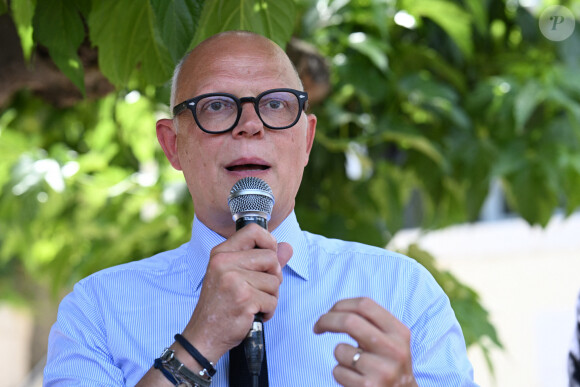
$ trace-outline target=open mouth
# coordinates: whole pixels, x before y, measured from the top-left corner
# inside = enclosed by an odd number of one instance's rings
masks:
[[[269,169],[270,167],[266,165],[254,164],[242,164],[238,165],[232,165],[225,168],[229,171],[237,171],[235,172],[244,171],[260,171]]]

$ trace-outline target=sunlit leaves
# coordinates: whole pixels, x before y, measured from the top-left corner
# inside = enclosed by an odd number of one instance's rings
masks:
[[[509,202],[525,220],[531,223],[537,223],[543,226],[546,226],[553,214],[554,209],[559,205],[559,199],[557,193],[557,187],[554,185],[556,177],[552,175],[548,165],[542,164],[539,159],[531,155],[522,154],[523,162],[523,166],[514,173],[505,175],[505,182],[504,186],[508,195]]]
[[[220,32],[230,30],[249,30],[264,35],[284,47],[290,38],[294,27],[295,5],[293,0],[214,0],[207,1],[203,10],[196,36],[192,46],[205,38]]]
[[[369,36],[361,32],[356,32],[349,35],[348,43],[350,47],[368,57],[375,66],[383,72],[386,73],[388,69],[388,58],[386,54],[387,45],[383,42],[375,37]]]
[[[478,33],[485,35],[489,20],[488,19],[488,10],[485,8],[486,4],[484,1],[478,0],[467,0],[465,2],[467,10],[472,17],[473,23]]]
[[[190,46],[196,31],[198,22],[205,0],[150,0],[156,17],[156,23],[158,27],[161,38],[171,55],[174,62],[177,62],[184,54]]]
[[[126,100],[113,95],[98,102],[84,102],[73,108],[50,112],[49,107],[32,99],[21,101],[18,108],[31,116],[33,122],[43,122],[43,126],[28,125],[28,121],[19,119],[9,110],[0,115],[0,151],[14,149],[14,153],[6,152],[0,163],[0,260],[7,264],[16,260],[26,265],[28,274],[43,282],[49,280],[55,291],[99,269],[124,261],[142,258],[162,249],[173,247],[186,239],[191,219],[191,198],[182,194],[184,182],[176,185],[176,174],[164,160],[155,138],[155,104],[146,98]],[[82,136],[77,136],[74,128],[82,130]]]
[[[93,3],[93,7],[88,19],[91,42],[99,48],[99,67],[103,74],[114,84],[119,87],[127,85],[132,74],[139,64],[147,83],[160,84],[170,79],[174,63],[171,57],[170,52],[163,42],[155,24],[155,16],[149,0],[101,0]]]
[[[565,206],[566,214],[569,215],[580,206],[580,153],[578,153],[573,155],[569,154],[563,156],[560,161],[562,162],[563,185],[566,193],[566,201]]]
[[[531,224],[545,224],[555,209],[564,206],[568,213],[580,206],[575,188],[580,177],[571,156],[580,152],[580,79],[573,63],[577,62],[569,52],[577,52],[580,40],[574,35],[563,46],[537,45],[533,34],[524,31],[520,23],[531,23],[531,17],[524,8],[517,11],[524,16],[514,19],[513,9],[499,12],[489,3],[470,0],[461,4],[450,1],[420,1],[396,1],[383,15],[383,29],[372,23],[380,17],[368,18],[375,1],[341,3],[315,7],[324,23],[308,30],[314,43],[333,60],[333,93],[322,107],[315,107],[318,118],[318,141],[328,152],[347,152],[352,141],[363,144],[369,155],[364,160],[366,170],[373,171],[367,182],[383,189],[418,216],[412,220],[424,227],[438,227],[455,222],[477,220],[491,182],[501,179],[508,196],[508,207],[525,218]],[[394,185],[389,185],[385,167],[377,167],[386,162],[417,178],[414,182],[415,195],[413,201]],[[387,208],[388,200],[362,192],[356,199],[358,212],[364,212],[369,206]],[[404,11],[418,22],[405,26],[389,19]],[[397,226],[395,211],[383,218],[393,232]],[[493,31],[499,19],[503,29],[499,39]],[[326,194],[340,197],[342,190],[329,189]],[[334,176],[337,185],[352,183]],[[378,244],[369,234],[363,241]]]
[[[85,31],[79,8],[83,2],[75,0],[44,0],[38,2],[34,16],[34,37],[37,42],[46,46],[48,49],[52,59],[59,68],[79,89],[84,94],[85,90],[84,83],[84,73],[83,66],[77,53],[79,47],[85,37]]]
[[[250,30],[264,35],[284,46],[292,32],[295,13],[293,0],[276,1],[266,0],[213,1],[179,0],[162,1],[158,0],[104,0],[94,2],[88,17],[88,23],[91,42],[99,48],[99,66],[104,75],[117,87],[126,87],[138,69],[145,83],[157,85],[164,83],[169,79],[174,65],[187,51],[203,38],[225,30]]]
[[[404,227],[406,219],[405,204],[408,203],[414,190],[418,183],[414,174],[410,171],[399,168],[384,161],[379,161],[376,165],[376,170],[374,175],[368,182],[369,195],[376,207],[376,209],[381,218],[387,220],[387,228],[390,230],[397,230]]]
[[[465,56],[470,57],[473,51],[473,44],[471,38],[471,15],[463,9],[457,3],[445,0],[409,0],[403,2],[402,8],[413,16],[429,18],[441,27],[453,40],[461,50]]]
[[[517,133],[521,133],[528,119],[536,108],[545,98],[545,92],[540,85],[533,79],[527,82],[517,95],[514,103],[515,129]]]
[[[23,52],[25,58],[29,59],[34,45],[32,24],[36,1],[32,0],[13,0],[11,3],[11,8],[14,22],[17,28],[17,31],[19,35]],[[7,7],[4,3],[4,6],[7,10]]]

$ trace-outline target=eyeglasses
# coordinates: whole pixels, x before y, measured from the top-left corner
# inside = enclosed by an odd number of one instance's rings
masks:
[[[215,93],[203,94],[176,105],[173,110],[174,117],[188,109],[192,112],[195,121],[201,130],[207,133],[217,134],[232,130],[238,123],[241,116],[243,103],[253,103],[255,111],[262,122],[267,128],[278,130],[286,129],[295,125],[299,119],[301,112],[305,109],[308,97],[306,92],[285,88],[266,90],[256,97],[247,97],[239,98],[229,93]]]

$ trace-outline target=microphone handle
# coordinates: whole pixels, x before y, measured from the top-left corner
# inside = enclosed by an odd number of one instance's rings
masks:
[[[250,375],[253,375],[254,384],[258,379],[261,369],[264,353],[263,315],[262,313],[258,313],[254,316],[254,320],[251,328],[244,340],[244,349]],[[255,223],[267,230],[267,220],[264,216],[248,215],[239,217],[236,221],[236,231],[251,223]]]
[[[267,230],[268,226],[267,225],[267,221],[265,217],[256,215],[246,215],[239,217],[236,221],[236,231],[240,230],[240,229],[249,224],[254,223],[258,224],[259,225],[263,228]]]

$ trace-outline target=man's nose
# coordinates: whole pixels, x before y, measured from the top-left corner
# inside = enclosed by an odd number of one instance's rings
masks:
[[[262,136],[264,132],[264,126],[254,107],[253,103],[243,103],[239,122],[233,130],[232,133],[235,136],[255,136],[257,135]]]

